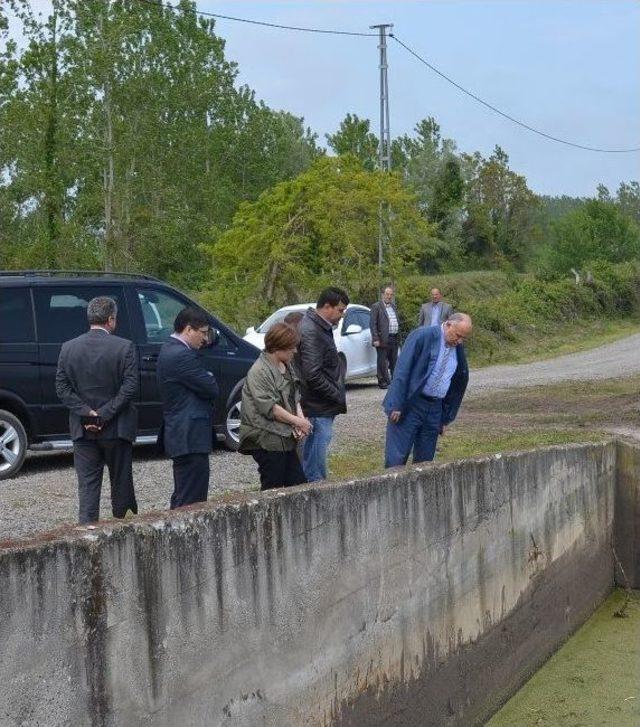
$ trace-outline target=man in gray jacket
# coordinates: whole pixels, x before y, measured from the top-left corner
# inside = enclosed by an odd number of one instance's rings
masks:
[[[382,299],[373,304],[370,310],[370,325],[372,344],[376,348],[377,362],[377,376],[379,388],[384,389],[388,388],[396,363],[398,351],[399,319],[396,306],[393,300],[394,290],[392,286],[386,286],[382,293]]]
[[[443,301],[441,291],[437,288],[433,288],[430,292],[431,298],[431,302],[423,304],[420,309],[418,326],[438,326],[450,318],[454,311],[451,305]]]
[[[63,344],[59,358],[56,376],[56,391],[59,398],[69,409],[69,423],[74,451],[74,463],[78,480],[80,525],[99,520],[99,507],[104,465],[108,467],[111,483],[112,514],[117,518],[123,518],[128,510],[138,513],[132,477],[132,444],[136,437],[137,425],[137,414],[134,403],[139,387],[135,348],[132,342],[114,335],[117,322],[117,307],[113,298],[97,297],[90,301],[86,310],[90,331]]]

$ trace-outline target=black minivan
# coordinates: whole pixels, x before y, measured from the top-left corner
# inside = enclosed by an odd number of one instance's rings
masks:
[[[138,443],[154,443],[161,422],[162,414],[155,369],[160,347],[173,331],[173,322],[178,312],[186,306],[201,307],[182,293],[158,279],[143,275],[78,271],[0,271],[0,480],[15,475],[23,464],[27,449],[40,450],[66,449],[71,447],[68,425],[68,412],[55,395],[55,376],[61,344],[87,331],[86,307],[89,301],[96,296],[109,296],[116,300],[118,307],[116,334],[133,341],[137,348],[140,380],[138,407]],[[242,384],[259,351],[207,312],[215,333],[213,345],[200,351],[206,366],[215,376],[220,388],[220,397],[215,408],[213,433],[231,449],[237,449]]]

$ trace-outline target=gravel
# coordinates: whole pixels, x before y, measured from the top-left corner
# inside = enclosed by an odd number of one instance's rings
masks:
[[[32,537],[36,533],[74,522],[77,516],[77,488],[71,452],[30,453],[19,475],[13,479],[0,481],[0,539]],[[640,334],[588,351],[523,365],[490,367],[471,372],[469,395],[473,396],[491,390],[573,380],[591,380],[629,376],[640,373]],[[344,449],[367,441],[380,442],[385,423],[380,405],[384,394],[371,378],[348,386],[348,413],[337,418],[333,448]],[[166,509],[173,486],[170,461],[155,456],[151,447],[136,447],[134,459],[134,479],[140,512]],[[211,475],[210,498],[227,491],[242,491],[260,488],[257,467],[251,457],[217,449],[211,456]],[[105,473],[101,511],[104,518],[110,515],[108,477]]]

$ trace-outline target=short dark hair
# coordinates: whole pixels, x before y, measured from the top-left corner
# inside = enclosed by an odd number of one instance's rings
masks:
[[[266,352],[271,353],[279,350],[284,351],[296,348],[300,340],[300,336],[294,327],[285,323],[275,323],[268,331],[265,336],[264,343]]]
[[[291,326],[297,330],[305,314],[301,311],[292,311],[287,314],[283,320],[283,322]]]
[[[174,332],[181,333],[188,325],[194,328],[199,328],[210,325],[210,322],[206,313],[199,309],[192,307],[186,307],[179,312],[174,321]]]
[[[337,287],[328,287],[320,293],[317,303],[317,309],[321,308],[328,304],[332,307],[335,307],[341,303],[342,303],[346,306],[350,303],[348,295],[344,290]]]
[[[95,297],[88,302],[87,309],[87,317],[89,325],[98,325],[107,323],[111,316],[117,317],[117,304],[111,297]]]

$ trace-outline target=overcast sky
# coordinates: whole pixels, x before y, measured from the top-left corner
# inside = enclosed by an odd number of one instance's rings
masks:
[[[586,145],[609,148],[640,147],[640,3],[636,0],[540,0],[536,2],[521,0],[376,1],[368,0],[283,0],[276,2],[197,0],[201,10],[277,23],[368,32],[369,24],[393,23],[396,36],[457,82],[513,116],[552,135]],[[640,154],[601,154],[574,149],[540,138],[502,118],[467,97],[417,61],[392,40],[389,47],[391,136],[410,132],[418,120],[432,114],[441,125],[443,134],[456,140],[460,150],[488,155],[497,143],[508,153],[512,169],[525,175],[533,191],[549,194],[591,195],[600,181],[615,190],[621,180],[640,179]],[[378,128],[379,88],[377,39],[290,32],[218,19],[217,32],[227,40],[226,56],[239,64],[240,82],[248,84],[268,105],[300,115],[325,143],[324,134],[335,130],[347,111],[371,119],[374,131]]]

